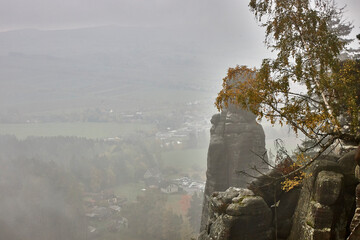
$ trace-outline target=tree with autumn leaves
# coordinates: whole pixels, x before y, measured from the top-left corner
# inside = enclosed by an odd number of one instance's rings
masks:
[[[259,119],[268,119],[272,124],[289,125],[296,133],[301,132],[313,143],[306,148],[300,149],[300,153],[315,148],[319,149],[317,154],[288,174],[293,174],[304,169],[325,151],[337,144],[345,142],[360,143],[360,63],[359,59],[340,59],[340,54],[344,52],[349,41],[341,35],[343,29],[351,30],[351,25],[341,20],[343,9],[337,7],[333,0],[251,0],[249,6],[258,21],[266,30],[265,44],[268,48],[277,53],[276,59],[264,59],[259,69],[240,66],[229,69],[227,75],[223,80],[223,88],[218,95],[215,104],[219,110],[231,104],[238,105],[253,112]]]

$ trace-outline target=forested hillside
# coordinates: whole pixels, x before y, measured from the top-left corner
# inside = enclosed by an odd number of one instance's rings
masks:
[[[204,156],[197,154],[197,149],[170,150],[162,149],[159,142],[153,137],[137,132],[122,138],[97,140],[75,137],[29,137],[21,141],[14,136],[8,135],[0,135],[0,162],[2,167],[0,171],[0,224],[1,232],[5,232],[8,240],[25,239],[29,236],[33,239],[86,239],[87,236],[93,239],[117,239],[120,235],[125,239],[167,239],[171,236],[177,236],[173,239],[186,239],[197,232],[199,225],[202,189],[188,186],[195,183],[203,184]],[[167,184],[177,182],[177,192],[167,192]],[[148,177],[148,172],[154,172],[158,175]]]

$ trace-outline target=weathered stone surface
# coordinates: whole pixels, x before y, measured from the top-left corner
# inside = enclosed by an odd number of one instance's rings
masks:
[[[343,173],[343,171],[339,164],[335,161],[326,159],[321,159],[323,160],[318,160],[309,166],[308,171],[309,172],[311,172],[313,177],[317,177],[318,173],[322,171],[331,171],[337,173]]]
[[[219,124],[220,118],[220,113],[216,114],[214,114],[211,119],[210,122],[214,125],[212,126],[217,126],[218,122]]]
[[[315,229],[318,229],[331,228],[333,221],[333,212],[331,208],[329,206],[323,205],[317,202],[312,201],[311,204],[309,214],[306,221],[307,224]]]
[[[272,181],[272,179],[281,177],[281,173],[278,171],[274,169],[272,169],[265,175],[260,176],[249,184],[249,189],[250,189],[257,195],[261,196],[266,202],[269,206],[273,205],[274,203],[274,193],[276,197],[276,199],[280,199],[280,195],[284,192],[281,190],[281,186],[280,181],[277,182],[269,185],[269,181]]]
[[[331,238],[331,228],[318,229],[314,229],[313,227],[308,224],[304,226],[304,230],[301,234],[303,238],[301,239],[312,240],[330,240]]]
[[[241,200],[242,202],[243,196],[254,196],[254,194],[251,190],[243,188],[241,188],[239,189],[240,193],[236,198],[235,196],[232,200],[232,203],[239,203]]]
[[[313,232],[313,234],[309,240],[330,240],[331,238],[331,229],[329,228],[327,229],[315,229]]]
[[[272,214],[270,209],[262,198],[258,196],[254,196],[252,191],[245,189],[231,188],[223,192],[214,192],[208,202],[214,206],[210,212],[217,217],[209,218],[204,231],[202,231],[198,239],[203,240],[217,239],[226,240],[246,240],[250,239],[259,240],[265,240],[270,239],[271,231]],[[224,206],[227,206],[225,211],[223,210]]]
[[[296,188],[288,192],[285,192],[281,195],[279,203],[277,209],[277,221],[278,223],[277,234],[279,238],[283,238],[285,239],[289,236],[293,221],[293,215],[298,202],[299,197],[300,193],[300,188]]]
[[[247,239],[265,240],[270,239],[271,233],[270,227],[271,221],[271,215],[264,214],[266,215],[255,215],[247,216],[233,217],[232,226],[230,232],[229,240],[249,240]]]
[[[350,214],[348,214],[352,211],[349,211],[343,208],[338,209],[333,207],[334,213],[334,218],[335,222],[331,229],[332,233],[332,239],[341,240],[346,239],[346,238],[348,235],[348,226],[350,219]]]
[[[348,229],[354,210],[351,210],[355,204],[354,191],[351,195],[345,190],[345,186],[344,168],[339,165],[337,161],[324,159],[315,161],[308,169],[313,174],[304,180],[302,186],[301,190],[295,189],[287,193],[282,192],[277,193],[277,183],[273,184],[272,188],[259,188],[254,192],[247,190],[233,188],[221,193],[214,193],[212,202],[218,201],[217,207],[211,210],[211,217],[208,222],[208,231],[202,232],[202,240],[217,239],[218,236],[227,236],[223,240],[256,239],[275,239],[275,232],[277,235],[277,239],[288,240],[297,240],[301,239],[312,240],[342,240],[347,238],[349,234]],[[359,230],[357,227],[360,221],[360,208],[358,208],[350,227],[350,231],[353,231],[351,239],[356,239]],[[268,199],[268,203],[261,197],[255,194],[260,193]],[[356,194],[360,197],[360,184],[357,188]],[[275,207],[276,209],[277,229],[275,230]],[[261,183],[266,183],[266,176]],[[271,200],[270,195],[276,198]],[[221,220],[216,221],[221,216]],[[359,199],[357,204],[360,205]]]
[[[269,209],[265,202],[261,197],[257,196],[246,196],[242,198],[241,198],[239,202],[230,204],[227,208],[226,211],[227,214],[232,216],[251,215],[256,215],[261,214],[268,211]]]
[[[322,229],[315,229],[311,226],[307,225],[304,227],[304,231],[302,234],[304,238],[302,239],[311,240],[330,240],[331,238],[331,230],[330,228]]]
[[[319,172],[326,171],[332,172],[333,174],[342,173],[343,170],[337,162],[331,161],[325,159],[323,160],[319,160],[310,165],[308,171],[312,173],[312,176],[307,178],[304,180],[299,199],[294,215],[292,228],[288,240],[309,239],[313,239],[317,236],[322,236],[315,239],[327,239],[328,234],[331,235],[334,231],[330,226],[340,226],[341,214],[345,209],[344,205],[345,200],[343,195],[337,200],[336,204],[331,207],[327,205],[322,205],[316,201],[314,202],[316,191],[316,183]],[[320,195],[317,199],[323,199]],[[330,225],[329,230],[325,227]],[[336,213],[332,210],[336,209]]]
[[[326,205],[331,205],[335,203],[338,199],[341,191],[342,190],[343,180],[343,175],[338,173],[336,173],[329,171],[321,171],[318,175],[315,185],[315,200],[320,203]]]
[[[224,217],[225,219],[224,215],[222,215],[218,217],[212,225],[210,231],[210,236],[215,240],[227,240],[229,239],[230,231],[230,226],[227,224],[225,224]]]
[[[212,117],[211,122],[213,125],[210,131],[211,135],[207,161],[207,179],[205,188],[201,230],[205,230],[205,225],[209,217],[209,205],[208,200],[211,194],[216,191],[225,191],[229,186],[240,187],[245,187],[252,179],[238,173],[240,171],[244,171],[254,175],[258,175],[258,173],[247,169],[255,164],[260,169],[267,167],[256,154],[262,154],[266,151],[265,146],[265,135],[261,125],[255,122],[255,116],[251,113],[231,105],[229,108]]]
[[[349,194],[353,195],[354,193],[355,188],[357,184],[360,180],[360,176],[359,167],[358,168],[354,158],[356,153],[356,149],[347,153],[338,160],[338,163],[342,169],[342,173],[344,174],[344,186],[345,186],[344,190]]]
[[[359,240],[360,238],[360,224],[357,224],[353,229],[348,238],[346,239],[349,240]]]
[[[212,193],[210,198],[209,203],[210,210],[218,215],[224,213],[226,213],[225,212],[229,205],[238,199],[242,199],[245,197],[249,197],[254,195],[252,191],[248,189],[230,187],[224,192],[216,192]]]
[[[296,210],[295,210],[293,223],[289,238],[286,240],[309,239],[324,239],[339,240],[346,239],[348,235],[348,229],[353,213],[353,206],[355,205],[354,190],[351,194],[349,190],[355,186],[346,186],[352,182],[345,179],[351,175],[349,171],[351,163],[350,161],[345,161],[343,157],[342,160],[336,161],[320,160],[315,162],[309,167],[309,171],[314,175],[304,180]],[[346,166],[345,162],[349,163],[347,168]]]
[[[357,165],[355,169],[355,173],[354,176],[359,182],[360,180],[360,166]]]
[[[356,188],[356,193],[355,191],[356,197],[356,207],[355,212],[350,225],[350,230],[352,231],[356,226],[360,224],[360,184],[358,184]]]
[[[233,198],[240,196],[238,195],[243,195],[248,193],[249,195],[254,194],[250,191],[244,191],[247,189],[242,189],[241,192],[239,188],[231,187],[230,186],[223,194],[223,198],[226,203],[231,203]]]
[[[356,202],[356,207],[359,208],[360,208],[360,184],[358,184],[355,190]]]
[[[338,163],[342,169],[342,172],[346,175],[354,176],[354,171],[357,164],[356,163],[354,159],[356,152],[356,150],[352,150],[354,151],[351,151],[342,156],[338,161]]]
[[[215,212],[220,214],[225,213],[226,210],[229,204],[216,197],[212,197],[211,199],[210,197],[210,208],[215,214]]]
[[[355,205],[356,207],[355,212],[351,221],[350,227],[350,231],[351,231],[350,235],[347,240],[351,240],[360,239],[360,184],[357,184],[355,191]],[[355,156],[357,156],[357,152],[355,149],[350,156],[349,154],[349,158],[353,160],[356,164],[355,170],[354,173],[356,181],[359,182],[360,180],[360,168],[356,161]],[[350,159],[349,162],[351,161]]]

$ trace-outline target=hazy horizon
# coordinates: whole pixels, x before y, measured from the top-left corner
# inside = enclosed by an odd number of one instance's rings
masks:
[[[222,86],[222,78],[226,76],[228,68],[243,65],[259,67],[263,59],[275,55],[264,46],[264,29],[259,26],[248,7],[248,1],[236,0],[53,0],[0,0],[0,165],[0,239],[13,240],[50,240],[114,239],[135,240],[187,240],[198,235],[206,177],[207,159],[212,115],[219,112],[214,105],[215,98]],[[275,149],[273,145],[275,138],[282,138],[290,151],[301,141],[287,130],[263,121],[267,151]],[[351,38],[360,33],[360,1],[342,0],[339,5],[349,4],[344,15],[348,21],[354,21],[355,26]],[[235,117],[246,131],[253,128]],[[259,144],[258,138],[243,140]]]

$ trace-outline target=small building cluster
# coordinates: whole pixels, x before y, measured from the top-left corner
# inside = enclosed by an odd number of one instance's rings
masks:
[[[85,193],[83,199],[85,206],[85,215],[87,219],[88,229],[88,234],[96,235],[103,231],[108,231],[115,232],[119,231],[128,227],[128,220],[121,216],[122,207],[126,204],[127,200],[126,198],[121,198],[110,192],[104,192],[99,193]],[[104,227],[101,228],[98,226],[100,222],[106,224],[100,224]]]
[[[187,177],[184,177],[176,179],[168,180],[163,178],[159,169],[157,168],[150,168],[145,172],[144,177],[144,181],[147,188],[158,189],[162,192],[167,194],[181,192],[185,192],[188,194],[203,193],[205,188],[205,183],[193,180]]]
[[[191,179],[187,177],[181,177],[183,178],[174,179],[173,182],[177,184],[179,186],[186,192],[191,195],[192,195],[195,193],[203,193],[205,188],[205,182],[196,181]]]

